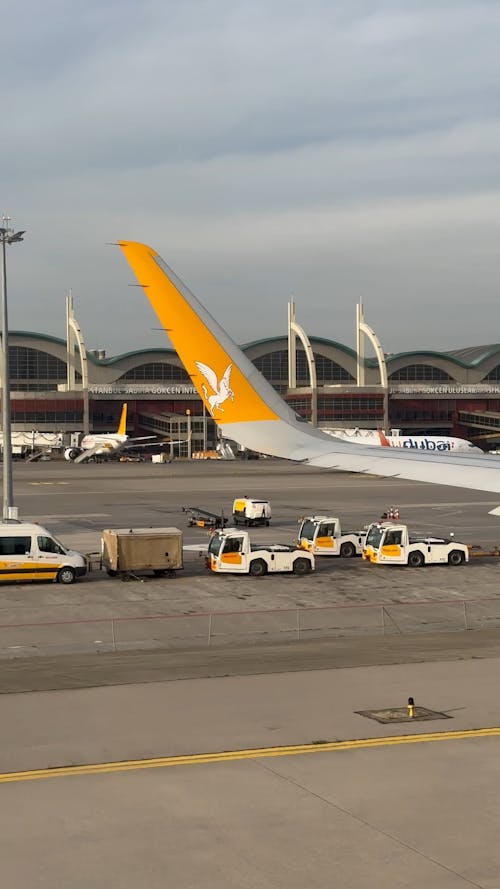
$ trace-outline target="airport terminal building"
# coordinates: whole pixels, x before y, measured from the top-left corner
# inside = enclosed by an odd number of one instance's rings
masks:
[[[500,344],[438,352],[425,350],[385,355],[386,385],[381,381],[380,362],[375,358],[363,358],[363,385],[359,385],[359,354],[349,347],[324,338],[308,337],[315,364],[316,387],[310,385],[310,363],[301,344],[296,351],[295,385],[290,388],[288,336],[262,339],[242,346],[244,352],[296,412],[321,427],[340,428],[398,428],[405,434],[449,434],[471,439],[486,449],[500,444]],[[157,434],[183,440],[189,424],[193,450],[214,447],[217,431],[173,349],[140,350],[110,357],[103,351],[86,351],[85,387],[82,382],[82,362],[73,347],[74,362],[70,360],[67,342],[51,336],[27,332],[9,332],[9,349],[12,431],[58,431],[66,436],[84,431],[107,432],[116,430],[123,401],[128,402],[128,433],[134,435]],[[175,451],[183,454],[183,443]]]

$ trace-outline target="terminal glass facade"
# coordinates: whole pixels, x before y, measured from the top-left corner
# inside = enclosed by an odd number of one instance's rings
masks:
[[[488,381],[499,381],[500,379],[500,365],[497,365],[496,367],[492,369],[489,373],[484,379]]]
[[[288,385],[288,350],[276,350],[253,360],[253,363],[273,385]],[[322,354],[314,352],[317,381],[319,385],[326,383],[349,383],[353,381],[352,375],[343,367]],[[309,368],[304,350],[297,350],[296,357],[296,367],[297,383],[304,384],[309,383]]]
[[[66,381],[66,362],[44,351],[24,346],[9,345],[9,371],[12,388],[19,391],[44,391],[57,390],[58,384]]]
[[[184,368],[172,364],[159,362],[154,362],[136,366],[118,378],[121,381],[132,381],[137,382],[146,381],[163,382],[180,381],[189,383],[190,379]]]
[[[415,364],[405,366],[390,374],[389,379],[392,381],[400,381],[404,382],[417,381],[447,381],[453,379],[443,370],[433,365],[423,364]]]

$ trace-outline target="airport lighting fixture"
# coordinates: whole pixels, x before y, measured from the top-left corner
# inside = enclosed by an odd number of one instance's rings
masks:
[[[6,245],[21,242],[25,231],[14,232],[9,226],[10,218],[3,215],[0,231],[2,266],[1,312],[2,324],[1,377],[2,393],[3,477],[3,522],[17,518],[17,511],[13,504],[12,461],[11,418],[8,334],[7,287],[6,262]]]
[[[187,424],[187,435],[188,455],[188,459],[191,460],[192,456],[192,449],[191,426],[191,410],[186,408]]]

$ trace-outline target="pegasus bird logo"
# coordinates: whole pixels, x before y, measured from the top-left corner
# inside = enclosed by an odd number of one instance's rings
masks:
[[[229,385],[232,364],[228,365],[220,381],[218,381],[217,376],[213,369],[201,362],[196,361],[195,365],[204,377],[211,388],[214,394],[210,395],[204,383],[201,387],[206,401],[208,403],[210,415],[213,417],[216,409],[222,413],[225,412],[221,405],[229,398],[234,401],[234,394]]]

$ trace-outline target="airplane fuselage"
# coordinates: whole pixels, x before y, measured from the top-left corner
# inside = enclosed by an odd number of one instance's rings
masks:
[[[458,437],[426,435],[405,435],[387,434],[374,430],[339,430],[324,429],[330,434],[342,440],[369,446],[399,448],[427,451],[474,453],[482,453],[481,449],[477,447],[467,440]]]
[[[122,435],[117,433],[109,434],[94,434],[84,436],[81,442],[80,447],[82,451],[98,448],[95,452],[96,456],[107,455],[118,452],[125,445],[128,440],[129,436],[125,434]]]

